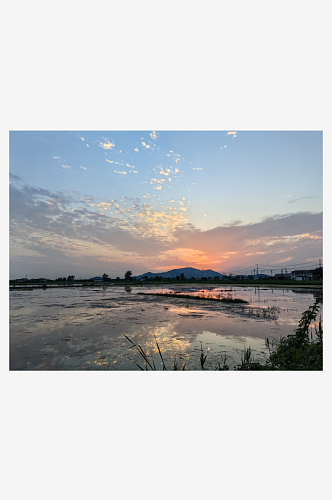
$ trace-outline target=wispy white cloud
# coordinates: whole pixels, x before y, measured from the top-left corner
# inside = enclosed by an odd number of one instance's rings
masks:
[[[62,164],[61,166],[63,167],[61,168],[70,169],[72,168],[72,166],[70,166]]]
[[[157,179],[159,180],[155,179],[151,179],[150,184],[152,184],[156,183],[161,184],[167,180],[164,179]]]
[[[237,138],[237,132],[235,131],[233,132],[227,132],[227,135],[232,135],[234,139],[236,136]]]
[[[150,148],[150,145],[146,144],[144,141],[140,144],[146,149]]]
[[[61,157],[59,156],[55,156],[52,158],[57,159],[61,159]]]
[[[157,139],[159,134],[158,135],[155,131],[151,131],[153,132],[149,134],[150,137],[154,140],[156,140]]]
[[[88,147],[90,147],[90,145],[88,144],[85,145]]]
[[[197,168],[193,168],[193,170],[203,170],[203,168],[195,167]]]
[[[312,195],[314,196],[307,196],[298,198],[293,200],[290,200],[286,203],[289,204],[294,203],[300,200],[314,198],[318,196],[316,195]]]
[[[166,169],[166,173],[161,167],[160,174],[161,175],[163,175],[168,176],[171,171],[171,169],[167,168]]]
[[[85,141],[84,137],[81,137],[79,138],[83,141]]]
[[[99,144],[99,147],[101,147],[106,150],[111,150],[115,147],[115,143],[114,143],[109,140],[106,141],[108,142],[103,143],[99,141],[98,140]]]
[[[135,148],[134,151],[139,152],[138,148]]]
[[[86,167],[80,166],[81,169],[88,170]]]

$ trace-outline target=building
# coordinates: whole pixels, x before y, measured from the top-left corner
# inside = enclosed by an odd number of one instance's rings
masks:
[[[291,279],[298,281],[311,280],[313,279],[313,273],[312,271],[304,270],[296,270],[291,272]]]

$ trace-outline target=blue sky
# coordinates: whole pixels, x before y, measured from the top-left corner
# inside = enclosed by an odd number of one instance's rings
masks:
[[[77,277],[89,277],[107,272],[111,277],[122,276],[128,268],[136,275],[148,271],[163,271],[176,267],[211,268],[220,272],[233,272],[255,265],[280,271],[279,267],[322,259],[322,132],[316,131],[150,131],[11,131],[10,136],[10,203],[11,277],[32,276],[56,277],[72,273]]]

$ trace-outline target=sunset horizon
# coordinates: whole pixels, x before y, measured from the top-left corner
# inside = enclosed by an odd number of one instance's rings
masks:
[[[10,131],[10,280],[27,276],[51,279],[70,274],[79,279],[107,273],[111,278],[122,277],[128,269],[136,276],[148,272],[159,273],[178,268],[191,267],[202,270],[207,269],[226,274],[258,268],[272,274],[294,266],[312,267],[322,259],[322,131],[156,131]]]

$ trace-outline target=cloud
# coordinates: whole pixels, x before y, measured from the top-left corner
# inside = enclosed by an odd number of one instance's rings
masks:
[[[196,167],[198,168],[193,168],[193,170],[203,170],[203,168],[202,168]]]
[[[227,135],[232,135],[234,139],[236,136],[237,138],[237,132],[233,131],[235,132],[227,132]]]
[[[61,167],[65,169],[70,169],[73,167],[71,166],[70,166],[62,164]]]
[[[150,145],[149,145],[144,142],[142,142],[141,145],[146,149],[150,148]]]
[[[53,159],[61,159],[61,157],[59,156],[54,156]]]
[[[52,192],[41,188],[25,185],[20,189],[10,184],[10,230],[11,258],[16,268],[39,269],[52,269],[58,274],[65,262],[72,266],[71,274],[77,274],[78,262],[83,262],[91,271],[95,266],[121,262],[133,268],[133,273],[138,268],[143,272],[152,266],[181,267],[181,263],[193,267],[210,267],[216,271],[241,269],[252,265],[289,262],[299,262],[322,257],[322,213],[302,212],[266,218],[256,224],[241,224],[237,221],[205,231],[198,229],[187,221],[186,206],[175,204],[173,199],[164,207],[142,202],[137,198],[125,198],[109,200],[73,192]],[[147,193],[143,198],[152,199]]]
[[[157,139],[159,134],[158,134],[154,131],[153,131],[148,135],[154,140],[155,140]]]
[[[171,171],[171,169],[167,168],[166,167],[166,171],[165,173],[161,167],[160,174],[161,175],[163,175],[168,176]]]
[[[81,137],[79,138],[83,141],[85,141],[84,137]]]
[[[80,166],[81,169],[88,170],[86,167]]]
[[[114,149],[115,145],[116,144],[110,141],[108,139],[107,142],[103,143],[99,141],[98,140],[99,144],[99,147],[101,147],[106,150],[110,150]]]
[[[192,249],[193,248],[186,248],[178,247],[173,249],[161,252],[159,257],[164,261],[173,261],[182,264],[194,263],[197,265],[203,264],[209,261],[209,256],[204,251]],[[178,263],[174,265],[179,265]]]
[[[156,183],[161,184],[167,180],[164,179],[151,179],[150,184],[152,184]]]
[[[22,179],[18,176],[15,174],[9,173],[9,178],[14,181],[22,181]]]
[[[115,171],[114,169],[114,172],[122,175],[126,175],[128,173],[125,171],[123,172],[119,171]]]
[[[289,262],[294,259],[292,257],[288,257],[286,258],[272,262],[272,264],[284,263]]]
[[[138,148],[135,148],[134,151],[139,152]]]
[[[300,200],[314,198],[318,196],[316,195],[312,195],[314,196],[307,196],[298,198],[293,200],[290,200],[286,203],[289,204],[294,203]]]

